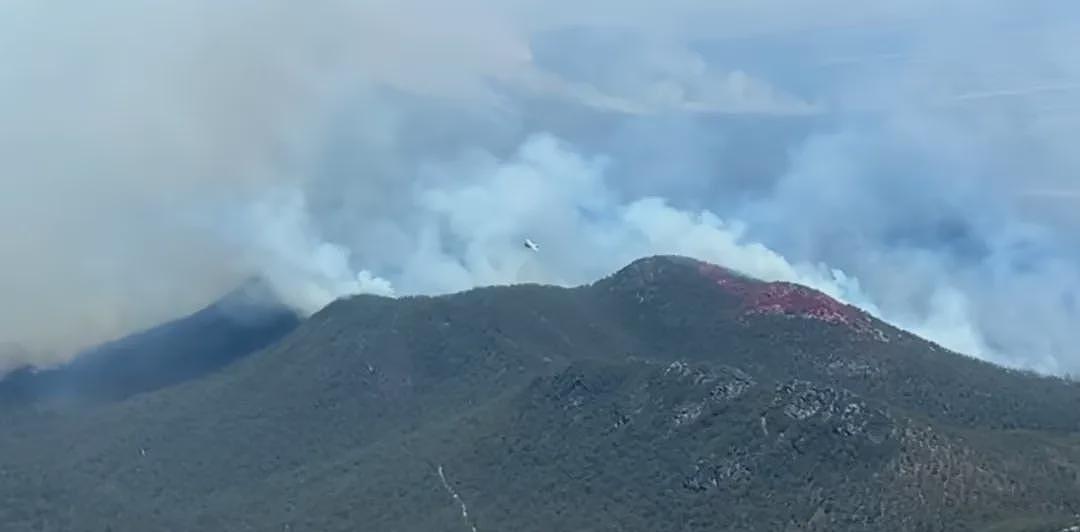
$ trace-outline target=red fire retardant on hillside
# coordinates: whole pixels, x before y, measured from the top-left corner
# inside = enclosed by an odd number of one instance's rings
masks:
[[[787,282],[765,282],[743,276],[726,269],[710,264],[703,264],[698,268],[701,274],[713,280],[728,292],[742,300],[745,315],[779,315],[803,318],[844,325],[852,328],[859,332],[881,334],[874,326],[869,316],[857,308],[844,304],[817,290]]]

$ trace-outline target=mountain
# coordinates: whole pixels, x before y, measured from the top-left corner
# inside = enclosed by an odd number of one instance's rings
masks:
[[[13,411],[0,432],[0,522],[4,530],[521,531],[870,531],[1059,531],[1080,523],[1080,384],[1002,369],[943,349],[800,285],[760,282],[713,265],[675,256],[643,258],[593,284],[569,289],[535,285],[488,287],[447,296],[392,299],[366,295],[335,301],[274,344],[198,378],[87,408],[39,403]]]
[[[188,316],[94,348],[79,354],[68,364],[44,370],[28,367],[14,371],[0,380],[0,404],[58,401],[80,403],[122,399],[135,394],[154,390],[207,374],[278,340],[298,326],[300,320],[293,311],[277,301],[268,287],[259,280],[251,280],[207,307]]]
[[[0,375],[14,367],[18,366],[33,358],[33,354],[21,344],[14,342],[8,342],[0,341],[0,360],[5,365],[0,365]]]

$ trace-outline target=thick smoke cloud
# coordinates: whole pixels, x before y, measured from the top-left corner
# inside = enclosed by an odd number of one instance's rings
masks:
[[[251,276],[265,277],[284,300],[307,313],[350,293],[442,293],[484,284],[534,281],[573,284],[590,281],[644,254],[677,252],[715,261],[764,278],[808,283],[962,352],[1010,365],[1057,373],[1080,371],[1076,324],[1080,316],[1080,157],[1070,142],[1080,118],[1080,7],[1050,0],[1001,7],[966,1],[819,2],[811,14],[790,0],[721,3],[684,0],[660,8],[644,2],[425,1],[221,2],[50,4],[23,0],[0,9],[0,224],[4,273],[0,278],[0,367],[61,362],[79,348],[195,309]],[[526,235],[542,243],[542,253],[528,253],[519,243]]]

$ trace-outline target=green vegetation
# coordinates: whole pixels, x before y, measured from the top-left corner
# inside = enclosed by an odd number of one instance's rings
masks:
[[[367,295],[333,303],[273,346],[206,376],[115,402],[78,407],[41,403],[9,411],[0,436],[0,527],[4,530],[164,530],[457,531],[611,531],[784,530],[1057,531],[1080,520],[1080,385],[1005,370],[947,351],[876,321],[887,341],[832,324],[794,317],[742,315],[737,298],[697,272],[696,262],[662,256],[639,261],[605,280],[577,289],[525,286],[480,289],[446,297],[391,300]],[[449,485],[467,506],[469,523],[439,477],[440,466]]]

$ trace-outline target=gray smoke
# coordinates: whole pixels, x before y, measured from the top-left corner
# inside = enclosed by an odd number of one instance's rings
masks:
[[[282,298],[306,313],[348,293],[443,293],[478,285],[530,281],[572,284],[590,281],[644,254],[682,252],[764,277],[805,282],[960,351],[1009,365],[1056,373],[1080,371],[1076,328],[1080,290],[1080,153],[1070,145],[1080,114],[1080,6],[1049,0],[994,6],[972,1],[819,1],[811,12],[791,0],[744,2],[561,2],[472,0],[451,5],[427,0],[294,3],[285,1],[57,4],[18,0],[0,6],[0,224],[4,275],[0,276],[0,341],[24,347],[0,352],[0,367],[61,362],[77,349],[194,310],[254,274],[268,279]],[[539,255],[520,247],[525,236],[542,243]]]

